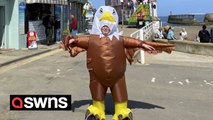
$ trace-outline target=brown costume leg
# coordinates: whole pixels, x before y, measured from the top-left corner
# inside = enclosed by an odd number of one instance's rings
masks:
[[[103,101],[105,97],[107,91],[107,87],[101,84],[97,79],[94,73],[94,71],[89,71],[90,77],[90,90],[93,100],[98,101]]]
[[[131,110],[128,107],[127,109],[127,104],[128,98],[126,85],[125,81],[125,77],[124,76],[116,82],[114,86],[110,88],[111,90],[111,91],[115,105],[115,113],[112,119],[113,120],[131,120],[133,119]]]
[[[94,73],[95,72],[91,70],[89,71],[90,75],[90,89],[93,100],[93,104],[88,107],[87,110],[85,118],[85,120],[106,120],[105,112],[104,99],[106,94],[107,88],[107,87],[101,84],[97,79]]]
[[[113,87],[109,88],[111,89],[112,96],[114,101],[117,102],[123,102],[128,100],[127,90],[126,86],[125,77],[124,76],[118,80]]]

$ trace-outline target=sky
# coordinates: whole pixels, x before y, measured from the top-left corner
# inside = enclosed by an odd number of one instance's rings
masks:
[[[157,0],[158,14],[158,16],[166,16],[170,14],[170,11],[172,11],[172,14],[179,14],[196,13],[213,13],[213,0]],[[100,6],[105,5],[105,0],[88,0],[93,4],[94,8],[98,8]]]

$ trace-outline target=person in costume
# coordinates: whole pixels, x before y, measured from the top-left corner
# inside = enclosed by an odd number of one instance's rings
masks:
[[[113,7],[107,6],[101,6],[96,12],[94,17],[94,21],[90,35],[86,36],[76,36],[74,37],[70,35],[66,36],[66,37],[61,44],[61,47],[70,53],[71,56],[74,57],[79,53],[85,51],[87,52],[87,67],[89,72],[90,78],[90,90],[93,102],[87,109],[85,120],[106,120],[105,111],[104,100],[108,87],[111,91],[112,96],[115,104],[115,113],[112,120],[133,120],[133,116],[131,110],[127,107],[127,103],[128,99],[127,90],[125,81],[126,59],[131,63],[133,60],[133,56],[136,50],[142,49],[150,53],[156,54],[164,51],[170,53],[174,49],[174,45],[170,44],[165,44],[152,42],[142,41],[129,37],[122,36],[118,30],[118,16],[116,11]]]

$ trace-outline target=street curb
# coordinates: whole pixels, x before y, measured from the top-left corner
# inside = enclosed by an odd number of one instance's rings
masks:
[[[57,47],[55,48],[54,48],[43,51],[29,55],[19,58],[5,62],[6,63],[1,63],[0,66],[1,67],[11,64],[15,62],[16,62],[26,59],[36,56],[49,52],[55,50],[59,48]]]

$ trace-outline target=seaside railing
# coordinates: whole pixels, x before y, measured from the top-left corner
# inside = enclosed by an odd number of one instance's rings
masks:
[[[143,41],[146,40],[150,39],[150,37],[154,34],[157,29],[159,29],[160,25],[159,21],[152,21],[152,22],[148,24],[140,29],[136,31],[131,34],[130,33],[130,37],[132,37]],[[135,60],[136,58],[138,62],[139,60],[141,64],[145,64],[145,54],[143,50],[140,50],[140,51],[136,53],[136,55]]]

